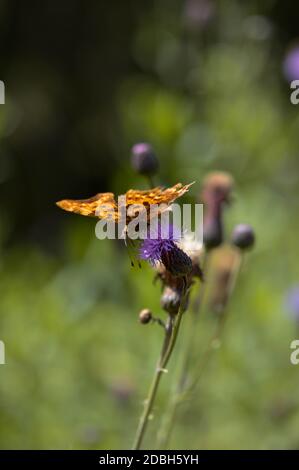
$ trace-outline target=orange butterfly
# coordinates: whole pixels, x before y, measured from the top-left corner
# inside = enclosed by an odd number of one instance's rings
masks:
[[[106,192],[108,193],[99,193],[88,199],[75,200],[67,199],[55,203],[61,208],[67,211],[86,216],[97,217],[100,219],[106,219],[111,218],[116,222],[118,222],[120,217],[119,208],[113,193]],[[131,189],[121,196],[125,197],[125,208],[128,215],[127,209],[131,206],[144,206],[146,209],[148,219],[150,216],[149,214],[151,205],[157,205],[164,204],[164,208],[159,209],[159,213],[163,212],[166,208],[178,198],[185,194],[193,183],[186,185],[179,183],[172,187],[165,189],[158,187],[148,190],[135,190]],[[129,217],[127,214],[127,223],[137,215],[131,212]]]

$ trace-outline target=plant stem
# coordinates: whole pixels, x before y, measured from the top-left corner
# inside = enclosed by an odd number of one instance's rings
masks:
[[[191,383],[187,381],[192,353],[192,349],[194,345],[194,340],[196,336],[196,328],[198,320],[199,309],[202,303],[205,289],[201,293],[201,297],[199,302],[196,302],[197,308],[193,313],[193,319],[191,333],[188,343],[185,359],[182,366],[181,373],[164,419],[158,438],[158,448],[162,450],[166,448],[170,439],[179,405],[185,400],[187,395],[196,387],[201,377],[203,370],[207,364],[216,342],[221,337],[228,314],[227,309],[224,309],[218,321],[215,332],[212,336],[197,368],[198,373]],[[234,289],[235,285],[242,263],[243,257],[241,252],[235,254],[231,277],[229,283],[228,292],[230,297]]]
[[[147,175],[147,179],[149,184],[149,187],[150,189],[155,187],[154,178],[152,175]]]
[[[158,434],[158,449],[165,449],[170,438],[171,433],[176,416],[181,394],[186,385],[186,381],[193,348],[196,335],[196,329],[200,314],[200,310],[205,292],[206,283],[203,283],[192,305],[192,320],[189,333],[187,346],[181,369],[181,373],[173,391],[171,399],[168,404],[168,408],[163,419],[161,428]],[[209,260],[209,254],[205,252],[202,263],[202,270],[206,279],[206,274],[208,270]]]
[[[161,352],[155,372],[148,394],[148,396],[145,402],[144,409],[140,418],[133,447],[134,451],[140,449],[147,427],[150,415],[152,411],[161,378],[163,373],[166,372],[166,367],[175,346],[179,330],[184,309],[184,299],[183,297],[179,311],[176,317],[169,316]]]

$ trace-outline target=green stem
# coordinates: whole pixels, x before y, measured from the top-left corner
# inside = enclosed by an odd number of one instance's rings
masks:
[[[140,418],[133,447],[133,450],[138,450],[141,446],[147,427],[150,415],[152,411],[161,378],[163,373],[166,372],[166,367],[173,351],[177,338],[184,309],[184,299],[183,297],[178,314],[174,319],[170,315],[165,332],[164,340],[160,356],[148,394],[145,404],[143,412]]]
[[[163,419],[161,428],[158,434],[158,449],[165,449],[169,441],[175,420],[178,406],[181,400],[181,394],[185,387],[189,370],[189,365],[196,336],[197,325],[201,307],[205,291],[206,284],[204,283],[198,293],[198,294],[194,300],[192,308],[192,320],[188,337],[187,348],[186,348],[180,375],[172,394],[171,399],[168,404],[168,407]],[[208,253],[204,253],[202,268],[205,278],[208,270],[208,264],[209,257]]]
[[[151,189],[155,187],[154,177],[151,175],[147,175],[148,185],[149,183],[149,188]]]
[[[158,448],[162,450],[166,448],[170,439],[179,405],[184,401],[186,397],[197,385],[201,377],[203,371],[208,362],[217,340],[221,337],[228,314],[227,309],[223,311],[217,325],[216,330],[212,336],[197,368],[198,373],[192,382],[189,384],[187,380],[189,372],[189,367],[192,354],[192,350],[194,345],[194,339],[196,336],[196,328],[199,314],[199,310],[203,300],[205,288],[201,292],[200,301],[195,303],[197,307],[193,313],[193,318],[192,327],[185,358],[181,371],[181,373],[166,414],[158,438]],[[236,257],[229,284],[228,291],[230,297],[234,289],[235,285],[242,263],[242,253],[236,253]],[[207,257],[205,260],[207,266]]]

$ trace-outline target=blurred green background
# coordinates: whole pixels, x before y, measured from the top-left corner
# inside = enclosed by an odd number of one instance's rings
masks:
[[[257,235],[257,246],[248,257],[230,305],[230,315],[221,349],[213,357],[191,404],[181,408],[170,446],[177,449],[299,448],[299,409],[298,390],[299,368],[290,364],[290,342],[299,336],[299,323],[291,319],[284,300],[288,290],[299,282],[298,268],[299,108],[290,103],[290,86],[283,74],[283,62],[289,48],[297,42],[299,5],[292,1],[149,0],[72,2],[0,1],[1,77],[6,87],[6,104],[0,106],[0,338],[6,346],[6,365],[0,365],[0,448],[24,448],[109,449],[130,448],[163,335],[156,325],[139,326],[138,311],[146,306],[162,316],[159,305],[160,287],[153,285],[151,268],[132,269],[122,243],[94,238],[94,220],[60,212],[54,202],[65,197],[82,198],[107,190],[120,194],[130,188],[146,188],[146,182],[130,168],[130,148],[136,141],[151,141],[159,157],[163,184],[196,181],[190,193],[195,199],[207,171],[228,170],[236,180],[235,202],[226,214],[227,234],[236,222],[252,223]],[[174,370],[184,339],[183,334],[164,380],[145,445],[155,449],[155,427],[159,426],[162,410],[169,397]],[[198,355],[211,329],[210,322],[200,324]]]

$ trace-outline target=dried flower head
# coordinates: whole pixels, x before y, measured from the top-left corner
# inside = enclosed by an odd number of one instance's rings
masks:
[[[229,173],[223,172],[213,172],[208,174],[204,180],[203,187],[201,195],[201,199],[204,203],[209,204],[216,201],[221,202],[230,202],[231,193],[234,185],[234,181],[232,177]]]
[[[204,244],[207,249],[211,249],[220,245],[223,241],[224,236],[222,216],[223,208],[224,203],[229,203],[233,186],[233,179],[229,174],[222,172],[215,172],[210,174],[205,178],[201,195],[201,199],[205,205],[203,231]]]
[[[178,244],[181,249],[188,255],[192,262],[192,270],[189,275],[187,281],[188,287],[192,284],[194,278],[198,278],[203,281],[204,277],[201,267],[201,258],[203,254],[203,246],[202,242],[198,240],[194,233],[184,233]]]
[[[153,150],[151,145],[147,143],[137,143],[132,147],[131,154],[131,162],[134,169],[137,173],[144,175],[152,175],[156,173],[158,169],[159,165],[157,158]]]
[[[193,264],[199,262],[201,256],[203,252],[203,246],[201,242],[196,238],[195,234],[191,233],[184,233],[181,239],[179,240],[178,245],[191,259],[193,263]]]

